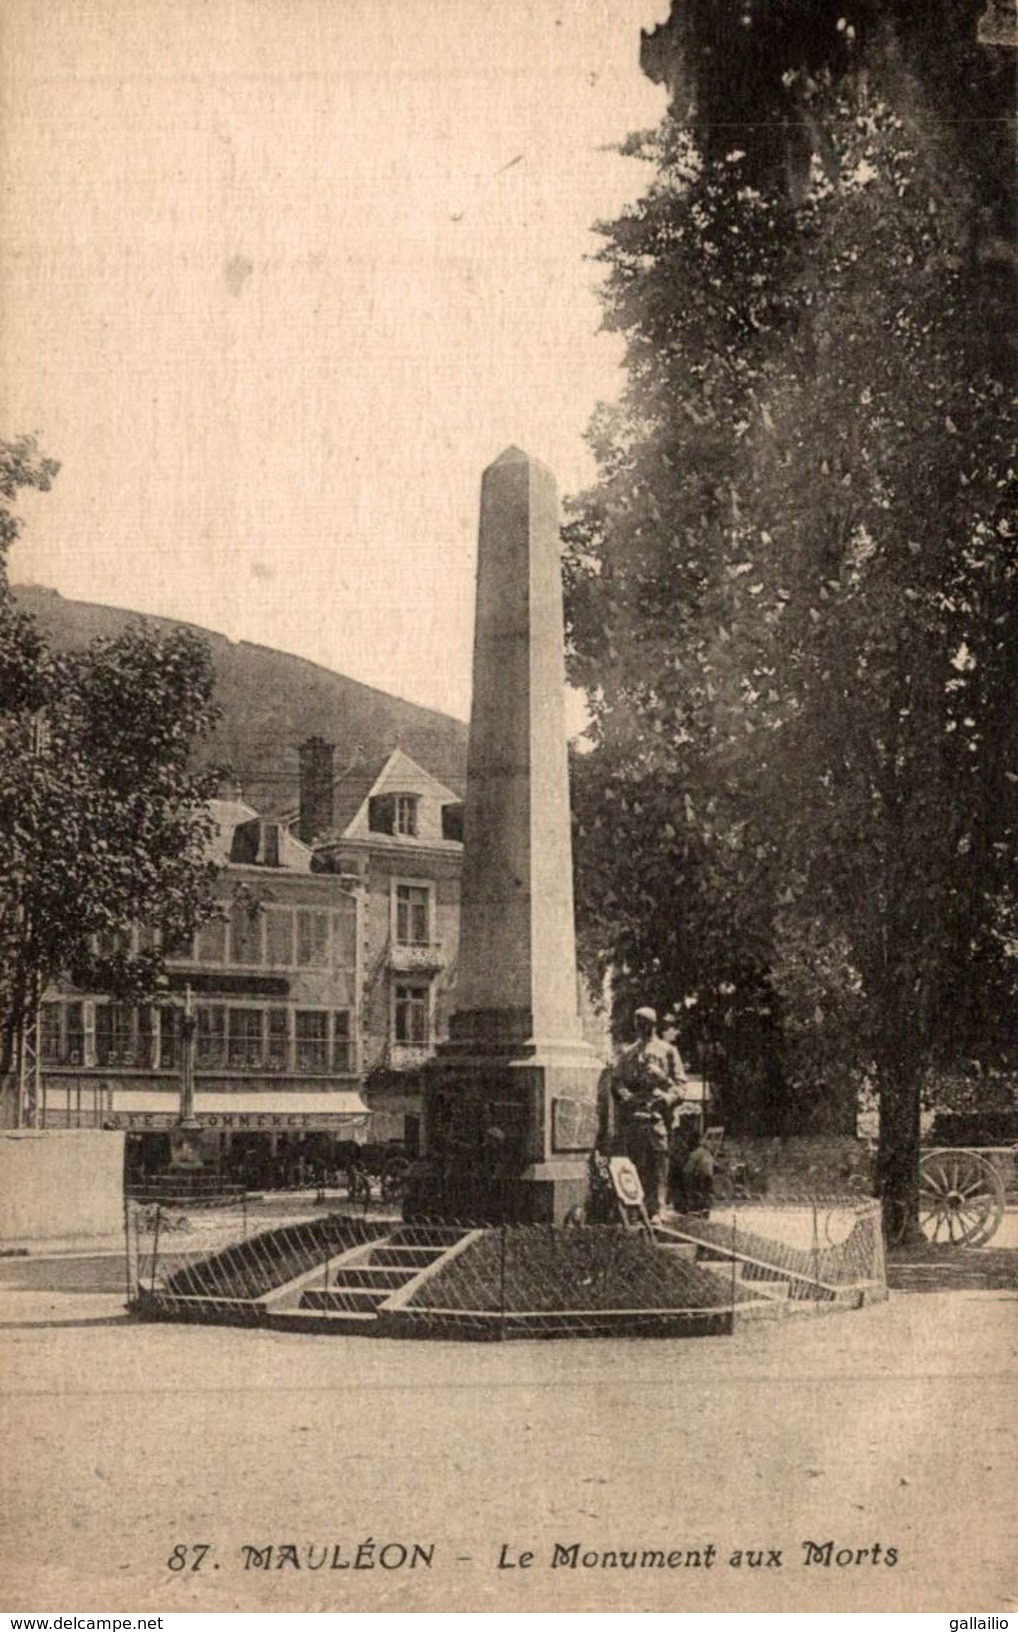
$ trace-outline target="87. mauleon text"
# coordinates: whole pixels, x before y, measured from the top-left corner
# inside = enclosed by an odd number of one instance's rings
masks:
[[[605,1570],[650,1571],[734,1569],[748,1571],[785,1569],[788,1565],[815,1569],[856,1570],[868,1567],[895,1567],[899,1560],[899,1548],[876,1541],[867,1545],[842,1545],[833,1539],[801,1541],[795,1549],[755,1545],[719,1547],[713,1540],[696,1546],[590,1546],[580,1541],[555,1540],[548,1549],[502,1542],[491,1561],[498,1572],[540,1569],[579,1571]],[[326,1571],[380,1572],[431,1570],[439,1561],[437,1543],[369,1538],[352,1543],[332,1540],[243,1543],[232,1556],[234,1567],[265,1572]],[[213,1543],[176,1544],[165,1563],[170,1574],[194,1574],[222,1568]],[[448,1561],[454,1565],[474,1562],[472,1555],[461,1553]]]

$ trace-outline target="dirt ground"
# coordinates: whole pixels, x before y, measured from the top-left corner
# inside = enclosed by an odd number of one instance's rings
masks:
[[[461,1345],[133,1324],[115,1291],[81,1291],[70,1272],[62,1292],[0,1287],[4,1512],[0,1558],[2,1609],[82,1612],[190,1609],[926,1609],[958,1614],[1008,1611],[1018,1604],[1018,1547],[1014,1539],[1014,1468],[1018,1459],[1018,1296],[1002,1290],[901,1293],[865,1311],[746,1325],[731,1338]]]

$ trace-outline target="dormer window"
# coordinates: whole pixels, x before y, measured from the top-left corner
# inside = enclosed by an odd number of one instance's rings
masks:
[[[441,808],[442,838],[462,844],[464,839],[464,805],[460,802],[444,804]]]
[[[416,837],[418,833],[418,798],[415,794],[395,794],[394,829],[396,833],[405,836]]]
[[[390,793],[371,797],[369,804],[369,829],[374,832],[411,837],[417,837],[419,832],[418,819],[419,795],[411,793]]]

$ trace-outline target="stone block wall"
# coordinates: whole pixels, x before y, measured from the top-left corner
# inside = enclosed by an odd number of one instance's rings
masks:
[[[21,1130],[0,1132],[0,1243],[18,1243],[117,1234],[123,1227],[124,1133],[98,1130],[37,1131]]]

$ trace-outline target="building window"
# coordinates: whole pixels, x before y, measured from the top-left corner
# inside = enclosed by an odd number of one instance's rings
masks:
[[[40,1033],[41,1063],[45,1066],[80,1066],[84,1061],[84,1011],[82,1002],[50,1002],[42,1005]]]
[[[426,885],[398,884],[396,888],[396,943],[402,946],[425,946],[429,944],[430,892]]]
[[[354,1069],[353,1060],[353,1043],[351,1033],[351,1016],[349,1010],[335,1012],[332,1017],[332,1071],[339,1073],[349,1073]]]
[[[392,834],[394,823],[394,803],[391,797],[386,795],[370,796],[368,810],[368,819],[369,831],[374,832]]]
[[[418,819],[419,795],[410,793],[385,793],[370,797],[368,811],[369,831],[413,837],[418,837]]]
[[[65,1020],[66,1064],[77,1065],[84,1063],[86,1047],[85,1011],[83,1002],[70,1002],[63,1005]]]
[[[207,965],[220,965],[226,962],[226,938],[227,926],[224,918],[214,918],[203,926],[198,935],[195,951],[195,961]]]
[[[181,1064],[180,1045],[180,1013],[176,1008],[162,1007],[158,1011],[159,1037],[158,1062],[160,1070],[177,1070]]]
[[[328,1069],[328,1015],[321,1011],[303,1011],[297,1010],[295,1016],[296,1065],[300,1074],[325,1074]]]
[[[272,968],[292,968],[294,963],[294,921],[292,908],[268,908],[266,914],[267,963]]]
[[[357,944],[358,914],[356,901],[347,899],[341,907],[332,912],[333,933],[333,960],[337,968],[354,969],[357,961]]]
[[[400,983],[395,986],[394,1019],[394,1042],[400,1046],[427,1047],[430,1041],[430,988],[425,984],[408,984]]]
[[[41,1008],[39,1046],[42,1065],[58,1065],[63,1063],[62,1014],[64,1005],[52,1002],[43,1004]]]
[[[297,966],[305,968],[328,968],[329,916],[328,911],[312,908],[300,908],[297,912]]]
[[[263,1053],[262,1049],[263,1013],[262,1009],[230,1008],[228,1016],[228,1064],[230,1069],[237,1070],[247,1069],[257,1071],[262,1069]]]
[[[199,1069],[220,1069],[224,1066],[226,1057],[226,1009],[220,1006],[199,1007],[197,1013],[196,1064]]]
[[[153,1044],[152,1011],[148,1008],[134,1009],[123,1004],[98,1004],[95,1013],[95,1063],[101,1067],[128,1067],[147,1068],[151,1065]]]
[[[129,930],[118,929],[100,932],[96,939],[96,948],[99,957],[106,959],[122,956],[129,956],[131,951],[131,935]]]
[[[442,834],[443,839],[457,842],[462,844],[464,839],[464,805],[458,802],[443,805],[441,812]]]
[[[259,966],[264,962],[263,945],[264,915],[258,907],[237,901],[232,908],[230,921],[231,941],[231,961],[234,965]]]
[[[394,799],[394,830],[396,834],[413,837],[418,836],[418,796],[409,794],[395,794]]]
[[[106,1005],[97,1007],[95,1017],[95,1045],[96,1063],[102,1067],[126,1063],[122,1056],[130,1047],[130,1035],[127,1020],[127,1011],[120,1005]]]
[[[267,1012],[267,1067],[271,1072],[285,1072],[289,1065],[289,1035],[288,1012],[286,1008],[270,1008]]]
[[[153,1009],[146,1005],[135,1010],[137,1063],[140,1067],[151,1068],[155,1060],[155,1014]]]

